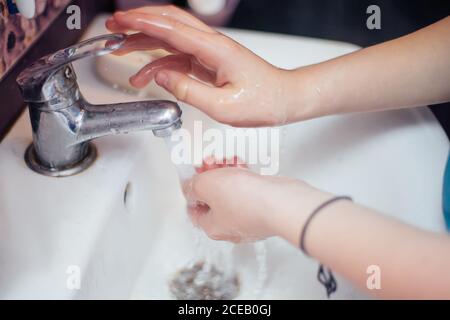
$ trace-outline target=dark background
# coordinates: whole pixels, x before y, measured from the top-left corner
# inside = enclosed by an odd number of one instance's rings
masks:
[[[229,24],[230,27],[283,33],[343,41],[353,43],[363,47],[389,40],[410,33],[450,15],[450,0],[374,0],[370,1],[362,0],[242,0]],[[41,38],[0,83],[0,141],[14,122],[24,107],[15,80],[19,72],[39,57],[67,46],[75,42],[81,35],[87,25],[96,14],[102,11],[114,11],[113,0],[73,0],[82,8],[83,16],[82,20],[83,26],[82,30],[67,31],[64,27],[66,18],[63,14],[46,32]],[[381,30],[370,30],[366,29],[367,7],[373,4],[378,5],[381,9]],[[450,137],[450,103],[445,103],[431,108]],[[175,0],[176,5],[186,6],[186,0]],[[66,30],[61,38],[61,29]]]
[[[415,31],[450,15],[450,0],[327,0],[241,0],[235,15],[229,26],[240,28],[270,31],[350,42],[363,47],[386,41]],[[366,22],[368,15],[365,10],[372,4],[379,6],[381,10],[382,30],[370,30],[366,28]]]

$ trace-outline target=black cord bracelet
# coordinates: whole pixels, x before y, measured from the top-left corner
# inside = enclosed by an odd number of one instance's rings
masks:
[[[310,256],[305,246],[305,240],[306,232],[311,222],[316,215],[326,207],[335,202],[342,200],[347,200],[352,201],[352,198],[348,196],[337,196],[325,202],[315,209],[310,215],[306,221],[301,232],[300,237],[300,248],[306,256]],[[325,286],[327,293],[328,299],[332,293],[334,293],[337,289],[337,284],[332,272],[330,269],[320,264],[318,272],[317,277],[320,283]]]

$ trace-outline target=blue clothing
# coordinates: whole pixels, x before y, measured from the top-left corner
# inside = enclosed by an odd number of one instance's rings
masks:
[[[446,225],[447,229],[450,233],[450,154],[449,157],[444,175],[443,192],[443,207]]]

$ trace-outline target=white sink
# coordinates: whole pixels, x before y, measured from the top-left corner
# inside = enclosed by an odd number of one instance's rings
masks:
[[[24,150],[31,141],[31,131],[26,111],[0,145],[0,298],[56,298],[60,299],[93,298],[129,298],[142,299],[171,298],[168,282],[175,273],[191,261],[198,261],[208,255],[216,259],[232,260],[241,282],[240,298],[295,299],[326,299],[324,288],[316,281],[317,263],[304,257],[298,250],[279,239],[270,239],[256,246],[248,244],[235,246],[206,239],[192,227],[186,215],[184,198],[180,189],[177,173],[171,161],[164,141],[147,132],[100,138],[95,141],[100,156],[91,168],[78,175],[66,178],[51,178],[38,175],[27,168],[23,159]],[[423,228],[440,232],[445,230],[441,206],[442,178],[449,145],[443,131],[427,107],[410,110],[330,117],[288,126],[282,137],[282,153],[280,161],[280,174],[306,180],[316,186],[340,194],[350,194],[360,203]],[[224,30],[231,36],[276,65],[288,68],[317,62],[353,51],[356,47],[345,43],[236,30]],[[75,64],[81,89],[88,100],[94,103],[106,103],[137,100],[137,97],[113,89],[96,79],[92,59]],[[202,119],[207,126],[224,128],[191,107],[183,105],[185,127],[190,127],[195,119]],[[368,297],[338,277],[339,288],[334,298],[359,299]],[[92,25],[85,37],[103,33],[105,16],[100,16]],[[77,271],[81,272],[81,285],[79,289],[71,282]],[[265,250],[266,264],[258,262],[257,257],[262,257]]]

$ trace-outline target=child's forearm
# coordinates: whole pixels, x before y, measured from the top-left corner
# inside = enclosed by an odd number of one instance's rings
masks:
[[[353,282],[363,289],[368,289],[367,284],[369,266],[379,266],[381,290],[371,290],[371,293],[384,298],[425,298],[450,299],[450,277],[447,272],[450,264],[450,238],[444,235],[437,235],[414,228],[393,219],[386,217],[348,201],[341,201],[330,205],[317,214],[311,222],[306,232],[305,246],[309,253],[316,259]],[[286,226],[283,236],[295,246],[299,246],[299,227],[292,224]]]
[[[368,48],[322,63],[305,67],[289,72],[287,85],[291,94],[287,104],[291,122],[332,114],[371,111],[420,106],[450,101],[450,16],[433,25],[401,38]]]

